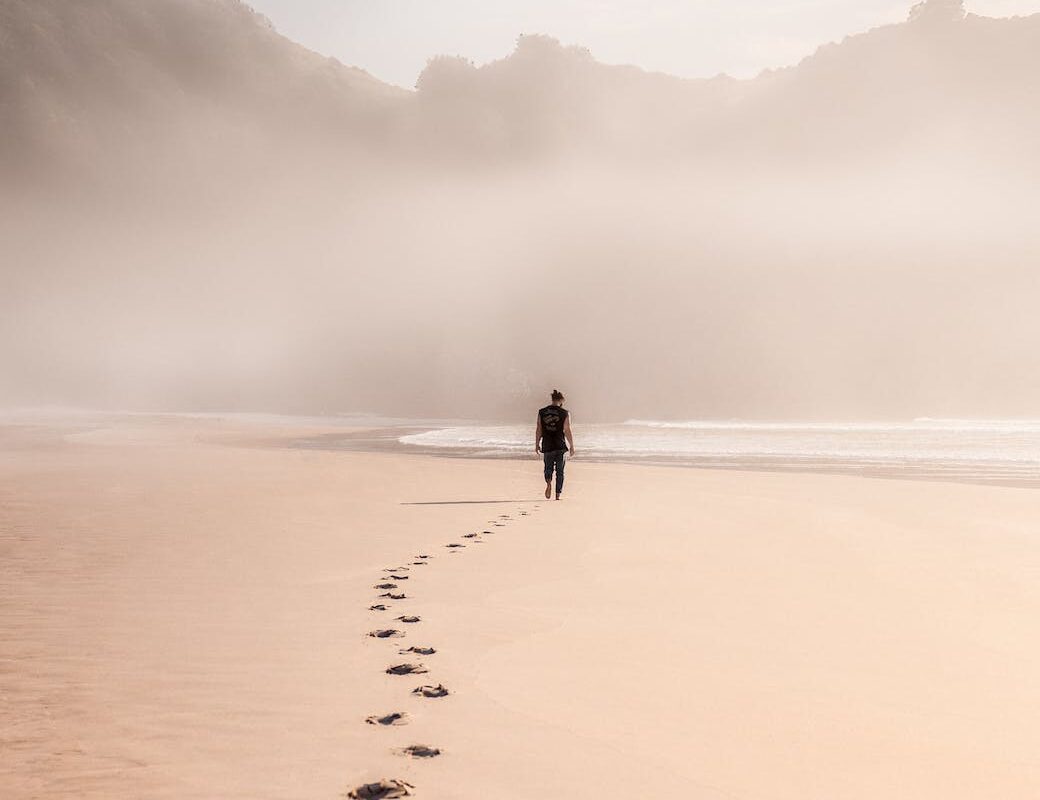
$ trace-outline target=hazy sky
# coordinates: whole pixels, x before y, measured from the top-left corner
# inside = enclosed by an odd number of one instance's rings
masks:
[[[905,19],[912,0],[652,0],[441,0],[249,0],[255,8],[268,16],[282,33],[315,50],[364,69],[383,80],[411,88],[428,57],[441,54],[462,55],[480,64],[507,55],[519,33],[547,33],[566,43],[585,45],[601,62],[633,64],[686,77],[702,77],[724,72],[740,77],[752,76],[764,68],[789,65],[814,51],[817,46],[878,25]],[[969,11],[988,16],[1040,13],[1040,0],[967,0]]]

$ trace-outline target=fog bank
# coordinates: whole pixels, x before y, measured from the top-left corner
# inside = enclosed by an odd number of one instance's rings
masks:
[[[935,0],[916,6],[909,20],[831,44],[798,65],[747,80],[694,81],[598,63],[590,53],[541,36],[523,37],[512,55],[479,69],[456,58],[433,59],[414,92],[404,92],[292,44],[242,4],[225,0],[104,0],[86,5],[0,0],[0,230],[6,250],[0,268],[0,405],[58,403],[118,408],[265,410],[316,413],[367,409],[406,414],[504,418],[524,414],[556,385],[587,418],[738,417],[1034,416],[1040,393],[1036,208],[1040,16],[998,20],[962,14],[957,2]]]

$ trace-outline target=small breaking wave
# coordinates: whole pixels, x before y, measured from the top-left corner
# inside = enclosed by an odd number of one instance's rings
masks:
[[[852,422],[674,421],[630,419],[620,424],[585,424],[574,430],[579,454],[592,459],[754,469],[807,469],[823,471],[849,471],[963,479],[973,476],[985,481],[1007,480],[1040,484],[1040,420],[943,420],[921,419],[900,423]],[[511,457],[534,452],[533,429],[527,425],[485,425],[447,427],[399,436],[399,442],[407,446],[484,457]]]
[[[910,421],[876,422],[815,422],[720,420],[666,420],[630,419],[623,422],[624,426],[664,429],[691,430],[778,431],[865,432],[931,431],[960,431],[1040,433],[1040,419],[968,419],[919,417]]]

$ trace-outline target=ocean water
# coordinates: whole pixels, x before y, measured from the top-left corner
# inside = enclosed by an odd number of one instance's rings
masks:
[[[925,478],[1040,486],[1040,420],[982,420],[924,419],[887,423],[826,422],[812,423],[715,421],[630,420],[619,424],[575,425],[576,448],[583,459],[682,465],[709,468],[843,472],[883,476]],[[480,457],[515,457],[533,453],[533,425],[471,425],[443,427],[399,436],[398,443],[410,449]]]

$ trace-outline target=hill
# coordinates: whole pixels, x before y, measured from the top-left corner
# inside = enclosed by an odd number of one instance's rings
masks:
[[[336,138],[373,143],[382,138],[404,93],[375,80],[365,72],[319,56],[277,34],[267,20],[237,0],[99,0],[89,3],[69,3],[62,0],[0,0],[0,158],[8,169],[17,168],[22,175],[39,178],[41,173],[100,173],[127,160],[130,169],[144,169],[153,148],[176,145],[178,158],[229,157],[255,147],[258,158],[264,146]]]

